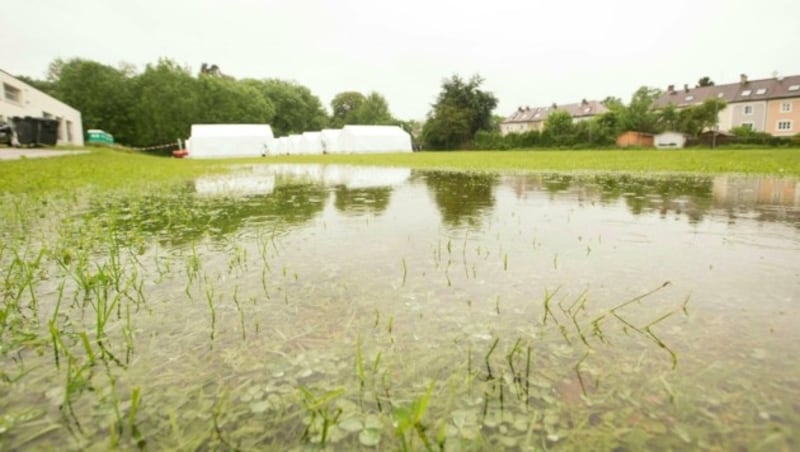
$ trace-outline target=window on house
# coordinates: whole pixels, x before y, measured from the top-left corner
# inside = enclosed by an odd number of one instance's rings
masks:
[[[724,97],[724,93],[720,92],[721,93],[718,93],[717,97],[720,98]]]
[[[791,131],[792,129],[792,121],[790,120],[780,120],[782,121],[778,121],[777,126],[778,131]]]
[[[685,99],[686,101],[690,101],[694,100],[694,96],[690,95],[688,96],[686,96]]]
[[[752,122],[743,122],[742,121],[741,126],[750,130],[754,130],[754,123]]]
[[[752,115],[753,113],[753,108],[751,105],[748,105],[744,106],[744,114],[747,115]]]
[[[784,102],[783,104],[782,102],[780,109],[781,113],[790,113],[792,110],[792,104],[789,102]]]
[[[72,123],[71,121],[65,121],[65,125],[67,137],[67,142],[71,143],[73,142]]]
[[[6,100],[17,103],[21,103],[22,94],[20,89],[10,85],[4,82],[3,87],[4,91]]]
[[[762,95],[766,93],[767,91],[767,89],[763,88],[759,89],[756,92],[757,95]]]
[[[790,91],[796,91],[800,90],[800,85],[792,85],[787,89]]]
[[[752,90],[745,90],[741,92],[742,97],[743,96],[750,96],[752,94]]]

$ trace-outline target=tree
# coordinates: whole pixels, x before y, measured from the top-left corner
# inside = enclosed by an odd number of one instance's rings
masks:
[[[468,142],[475,136],[471,134],[469,111],[450,105],[444,105],[437,108],[437,113],[426,121],[423,127],[422,136],[425,146],[434,149],[455,149],[461,147]]]
[[[144,72],[133,80],[133,87],[135,102],[133,113],[133,121],[135,125],[135,135],[126,138],[126,143],[138,146],[143,146],[170,143],[177,139],[189,136],[191,125],[199,120],[207,106],[201,102],[203,84],[191,75],[190,70],[169,59],[161,59],[155,64],[148,64]]]
[[[658,121],[658,113],[656,107],[656,101],[662,94],[660,90],[643,86],[638,89],[634,94],[628,107],[622,111],[623,113],[621,120],[624,130],[628,130],[649,133],[657,133],[661,131]]]
[[[367,97],[358,92],[349,91],[337,94],[331,102],[332,113],[331,122],[331,126],[336,127],[341,127],[348,124],[375,125],[396,123],[389,110],[388,103],[382,95],[376,92],[372,92]]]
[[[366,97],[364,102],[358,110],[357,115],[358,124],[371,125],[386,125],[396,123],[389,110],[388,103],[382,95],[376,92],[372,92]]]
[[[332,99],[331,104],[332,113],[331,120],[331,126],[339,128],[347,124],[356,124],[355,118],[359,110],[366,100],[363,94],[354,91],[340,92]]]
[[[443,81],[441,90],[428,115],[428,119],[423,129],[423,137],[427,146],[436,149],[455,149],[469,144],[479,130],[492,131],[492,112],[497,106],[497,98],[490,92],[481,91],[480,86],[484,81],[477,73],[466,82],[457,75]]]
[[[668,104],[667,106],[661,109],[658,113],[658,122],[660,127],[664,130],[670,130],[674,131],[678,129],[678,126],[680,113],[677,108],[674,104]]]
[[[48,74],[49,93],[80,111],[84,129],[103,129],[122,139],[128,139],[133,132],[131,125],[131,111],[133,100],[128,77],[120,70],[94,61],[79,59],[66,60],[56,59],[51,63]]]
[[[682,110],[678,113],[678,130],[683,133],[695,137],[705,130],[714,128],[718,122],[718,113],[726,107],[725,101],[717,98],[708,98],[701,104],[686,108]]]
[[[699,78],[697,86],[700,87],[714,86],[714,82],[707,76],[706,76]]]
[[[549,114],[545,121],[543,133],[547,135],[553,145],[560,146],[566,146],[574,144],[574,140],[576,131],[572,116],[569,112],[562,110],[556,110]]]
[[[254,88],[273,104],[275,111],[275,115],[271,125],[276,135],[285,135],[323,129],[329,122],[328,117],[318,97],[312,94],[308,88],[293,82],[276,79],[257,80],[253,79],[247,79],[242,82]]]

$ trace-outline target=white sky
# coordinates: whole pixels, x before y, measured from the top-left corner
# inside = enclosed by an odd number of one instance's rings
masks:
[[[456,73],[466,78],[477,72],[486,79],[484,86],[501,100],[496,114],[507,115],[520,105],[540,106],[617,96],[627,101],[639,86],[693,85],[704,74],[718,83],[736,82],[741,72],[753,79],[769,77],[775,70],[784,75],[800,74],[800,0],[669,0],[497,0],[481,2],[446,0],[158,0],[17,0],[0,15],[0,67],[13,74],[43,78],[49,63],[55,58],[82,57],[113,65],[123,61],[133,63],[140,70],[160,57],[170,57],[197,72],[202,62],[217,64],[224,73],[237,77],[292,79],[310,88],[328,108],[333,95],[344,90],[377,91],[386,97],[393,115],[401,119],[423,119],[440,89],[442,79]]]

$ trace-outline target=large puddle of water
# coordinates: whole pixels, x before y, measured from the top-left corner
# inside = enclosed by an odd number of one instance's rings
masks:
[[[368,447],[460,450],[508,448],[622,450],[663,449],[720,449],[791,450],[800,447],[800,259],[800,180],[776,177],[462,173],[334,166],[273,165],[242,168],[230,176],[208,176],[168,192],[131,193],[8,209],[3,252],[4,301],[0,444],[5,449],[34,448],[106,449],[110,446],[191,449],[292,449],[317,445],[346,450]]]

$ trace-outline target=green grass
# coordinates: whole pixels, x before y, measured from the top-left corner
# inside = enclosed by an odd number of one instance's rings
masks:
[[[742,173],[800,175],[800,149],[718,150],[686,150],[573,150],[521,151],[483,151],[427,152],[408,154],[294,156],[269,157],[269,161],[280,163],[319,163],[394,166],[402,166],[418,169],[439,168],[477,170],[584,171],[662,172],[719,173],[733,172]]]
[[[0,192],[24,192],[49,191],[88,186],[104,189],[184,181],[201,174],[224,171],[232,164],[259,163],[309,163],[396,166],[418,169],[508,170],[523,171],[617,171],[623,172],[742,173],[800,175],[800,149],[718,150],[625,150],[473,151],[388,154],[320,155],[282,156],[262,158],[211,160],[174,159],[129,152],[100,149],[94,149],[88,154],[50,159],[27,159],[0,162]]]

